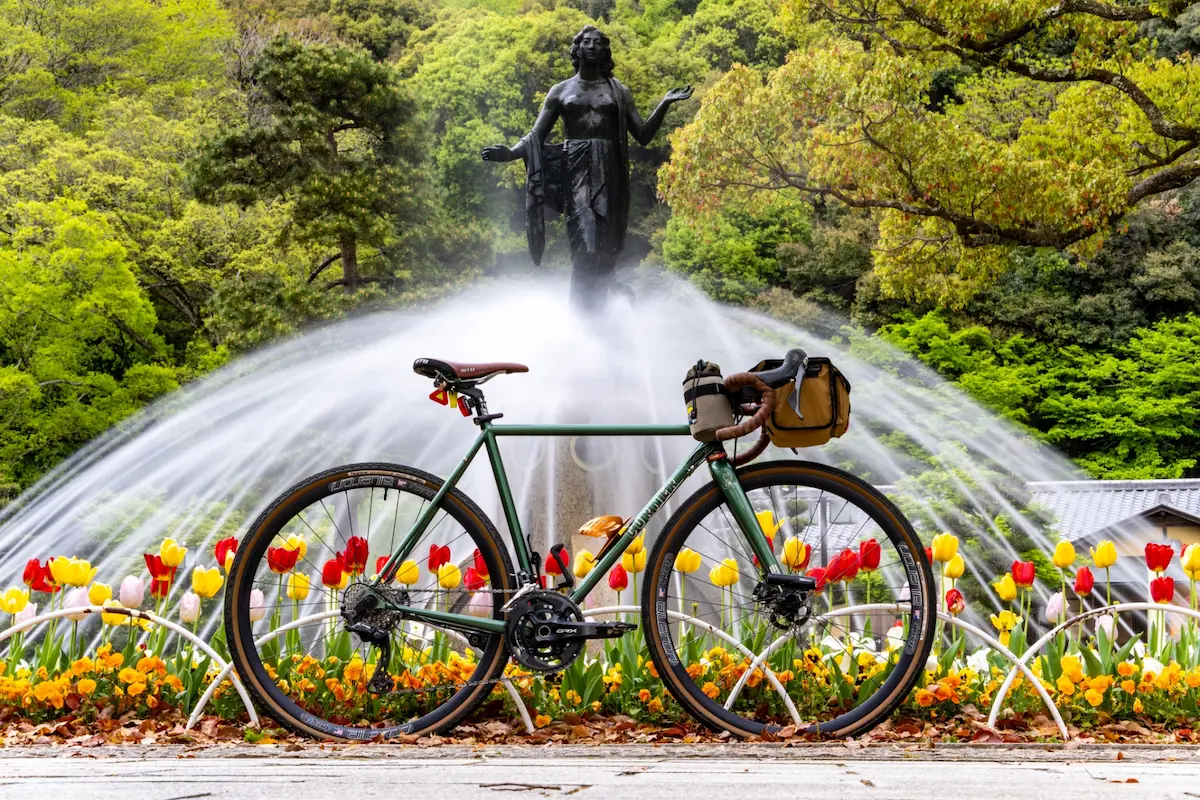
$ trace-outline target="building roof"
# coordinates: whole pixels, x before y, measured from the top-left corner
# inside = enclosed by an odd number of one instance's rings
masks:
[[[1155,524],[1148,516],[1157,515],[1165,520],[1173,516],[1189,524],[1200,524],[1200,479],[1181,479],[1177,480],[1092,480],[1049,482],[1034,482],[1027,484],[1033,500],[1053,512],[1057,520],[1053,527],[1065,538],[1072,540],[1085,539],[1103,531],[1110,531],[1115,528],[1152,528]]]

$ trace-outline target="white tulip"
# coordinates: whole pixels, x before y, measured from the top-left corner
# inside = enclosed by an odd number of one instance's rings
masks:
[[[13,625],[15,626],[33,619],[37,616],[38,608],[38,604],[33,602],[29,602],[24,609],[13,617]]]
[[[1113,616],[1109,614],[1105,614],[1097,617],[1095,621],[1097,631],[1104,630],[1110,641],[1113,639],[1115,621]]]
[[[1051,594],[1047,601],[1044,612],[1044,617],[1046,622],[1053,625],[1057,625],[1062,619],[1065,608],[1064,598],[1061,591]]]
[[[250,595],[249,618],[252,622],[261,620],[266,616],[267,610],[265,602],[265,597],[262,591],[258,589],[252,589]]]
[[[64,608],[81,607],[86,607],[92,605],[89,599],[87,590],[82,587],[76,587],[66,594]],[[81,612],[76,614],[67,614],[67,618],[75,622],[81,621],[87,617],[86,613]]]
[[[145,585],[143,579],[132,575],[124,578],[119,589],[119,600],[122,606],[126,608],[140,608],[144,600],[145,592]]]
[[[190,623],[194,623],[199,619],[201,606],[200,596],[190,591],[183,595],[179,608],[179,614],[181,622]]]

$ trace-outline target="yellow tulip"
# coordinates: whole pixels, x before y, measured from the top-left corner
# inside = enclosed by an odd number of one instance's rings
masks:
[[[990,619],[993,625],[999,631],[999,641],[1003,646],[1008,647],[1010,640],[1011,631],[1021,622],[1021,618],[1017,616],[1007,608],[998,615],[991,615]]]
[[[1193,544],[1187,546],[1181,556],[1181,564],[1186,574],[1190,580],[1200,580],[1200,545]]]
[[[702,564],[702,558],[699,553],[685,547],[680,550],[675,559],[675,569],[683,573],[689,574],[698,570]]]
[[[943,533],[934,537],[931,544],[932,556],[934,561],[945,563],[950,561],[957,553],[959,541],[955,535],[948,533]]]
[[[1115,546],[1113,542],[1109,540],[1101,540],[1091,552],[1094,565],[1098,568],[1105,569],[1109,568],[1115,564],[1117,560],[1117,554]]]
[[[965,571],[965,563],[961,554],[956,553],[945,565],[943,569],[944,576],[952,580],[956,580],[962,577]]]
[[[192,591],[201,598],[211,598],[215,596],[222,586],[224,579],[218,567],[206,568],[197,565],[193,570],[192,577]]]
[[[636,554],[644,551],[644,532],[634,538],[624,552],[628,554]]]
[[[622,557],[622,565],[628,573],[636,574],[645,570],[647,554],[645,550],[643,549],[635,553],[625,552]]]
[[[187,552],[187,548],[180,545],[172,538],[165,538],[161,544],[159,554],[165,566],[170,567],[177,567],[182,563]]]
[[[576,558],[574,563],[573,572],[576,577],[581,579],[585,577],[592,571],[595,566],[595,557],[590,551],[583,549],[577,552]]]
[[[399,583],[407,585],[412,585],[418,582],[420,575],[420,571],[418,566],[414,560],[406,560],[401,564],[396,573],[395,580]]]
[[[1065,569],[1071,566],[1074,562],[1076,558],[1076,552],[1072,543],[1066,540],[1062,540],[1057,543],[1055,548],[1052,560],[1053,564],[1060,569]]]
[[[0,610],[13,615],[18,614],[26,608],[29,598],[29,591],[13,587],[6,590],[0,597]]]
[[[452,562],[447,562],[439,567],[437,571],[438,583],[443,589],[452,590],[458,587],[461,582],[462,577],[460,568]]]
[[[80,587],[87,585],[98,572],[98,568],[93,568],[88,561],[71,557],[56,557],[50,564],[51,575],[55,583],[61,586],[66,585]]]
[[[765,535],[769,537],[774,537],[783,524],[783,520],[775,522],[773,511],[769,510],[765,510],[756,513],[756,517],[760,527]]]
[[[311,583],[310,579],[307,574],[300,572],[294,572],[289,575],[287,582],[286,593],[288,598],[295,601],[304,601],[308,596],[310,591]]]
[[[116,626],[130,624],[130,617],[126,615],[122,614],[102,613],[101,617],[104,624]],[[119,601],[110,599],[105,601],[102,605],[105,608],[124,608]]]
[[[784,565],[792,569],[799,569],[805,567],[811,554],[811,547],[796,537],[790,537],[783,544],[782,560]]]
[[[715,585],[721,587],[729,586],[738,582],[739,576],[739,570],[736,560],[732,558],[726,558],[718,565],[712,568],[709,573],[710,581]]]
[[[1017,595],[1017,588],[1015,582],[1012,577],[1011,573],[1005,573],[998,582],[993,583],[993,586],[999,595],[1001,600],[1008,602],[1013,601]]]
[[[109,585],[101,583],[95,583],[88,589],[88,597],[90,604],[98,606],[103,606],[104,602],[112,598],[112,590]]]
[[[300,559],[306,558],[307,544],[304,538],[294,534],[287,537],[284,544],[284,548],[290,550],[297,551]]]

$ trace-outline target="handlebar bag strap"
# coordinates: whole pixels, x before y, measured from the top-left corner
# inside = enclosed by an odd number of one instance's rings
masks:
[[[724,387],[724,381],[718,365],[701,361],[689,370],[683,382],[684,399],[687,406],[689,426],[693,438],[703,442],[716,441],[716,431],[734,424],[732,404]]]
[[[844,434],[848,430],[851,410],[850,395],[851,386],[843,374],[827,357],[810,357],[803,376],[776,389],[776,407],[766,426],[771,442],[778,447],[795,448],[820,446]],[[782,364],[782,360],[765,360],[751,370],[757,372],[776,368]],[[799,391],[799,403],[795,402],[793,394]]]

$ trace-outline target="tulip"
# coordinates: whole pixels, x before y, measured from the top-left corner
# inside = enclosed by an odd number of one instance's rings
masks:
[[[878,569],[881,558],[881,549],[878,541],[874,538],[870,538],[861,542],[858,555],[859,563],[859,569],[863,572],[868,574]]]
[[[1108,569],[1116,563],[1118,557],[1114,543],[1109,540],[1101,540],[1097,544],[1090,552],[1095,566],[1102,569]]]
[[[305,600],[309,596],[311,585],[311,581],[308,575],[302,572],[294,572],[288,576],[286,587],[286,594],[288,599],[299,602]]]
[[[288,536],[285,542],[284,547],[288,549],[296,551],[299,559],[305,558],[307,553],[307,544],[305,539],[301,536],[293,534]],[[355,537],[351,537],[352,541]]]
[[[903,623],[898,620],[889,630],[886,635],[887,645],[887,650],[892,651],[898,649],[904,645],[904,634]]]
[[[462,579],[462,574],[460,568],[452,562],[446,562],[437,568],[437,575],[439,586],[447,590],[452,590],[458,587]]]
[[[180,620],[185,623],[193,624],[197,622],[200,616],[201,604],[201,598],[196,594],[189,591],[184,594],[180,602],[179,611]]]
[[[223,567],[228,574],[236,552],[238,543],[236,537],[228,537],[217,542],[215,546],[214,551],[217,563]]]
[[[474,568],[479,577],[486,581],[490,580],[490,576],[487,564],[479,549],[476,548],[473,554]]]
[[[766,537],[773,539],[779,530],[784,524],[782,520],[776,522],[772,510],[757,511],[755,515],[761,529]]]
[[[13,587],[6,590],[0,597],[0,610],[11,615],[15,615],[21,612],[25,608],[28,603],[30,593],[28,589],[24,590]]]
[[[627,547],[624,553],[636,554],[644,551],[644,532],[633,539]]]
[[[407,585],[412,585],[418,582],[419,578],[419,566],[413,560],[405,560],[396,571],[395,581]]]
[[[965,610],[965,599],[961,591],[956,588],[952,588],[946,592],[945,599],[947,611],[951,614],[956,616]]]
[[[50,565],[55,559],[49,558],[45,566],[36,558],[28,561],[24,571],[23,579],[25,584],[34,591],[54,593],[62,590],[54,581],[50,569]]]
[[[957,553],[945,565],[943,569],[943,575],[953,581],[962,577],[965,571],[965,562],[961,554]]]
[[[428,568],[430,572],[437,573],[440,567],[447,563],[450,559],[450,551],[448,546],[439,546],[435,544],[431,544],[429,549]]]
[[[52,576],[55,583],[61,586],[67,585],[77,587],[85,586],[92,580],[98,571],[88,561],[71,557],[56,557],[50,561],[48,565]]]
[[[595,557],[590,551],[583,549],[578,551],[575,560],[573,570],[575,577],[581,579],[587,576],[595,568]]]
[[[1066,606],[1064,596],[1062,592],[1055,592],[1048,597],[1044,613],[1045,621],[1050,624],[1053,625],[1064,621]]]
[[[546,557],[544,564],[544,571],[547,575],[554,576],[558,576],[562,575],[563,571],[558,562],[554,557],[553,553],[549,553]],[[564,563],[570,563],[568,554],[564,550]]]
[[[94,583],[87,592],[86,595],[91,605],[102,606],[105,600],[111,599],[113,595],[111,587],[109,585],[101,583]]]
[[[858,553],[847,547],[833,559],[826,567],[825,580],[829,583],[835,583],[839,581],[849,582],[856,577],[859,567]]]
[[[644,572],[646,563],[647,553],[644,549],[634,553],[627,552],[623,554],[621,563],[627,572],[634,574]]]
[[[1094,585],[1094,577],[1089,567],[1080,567],[1076,574],[1074,588],[1074,592],[1081,597],[1089,595],[1093,589]]]
[[[351,536],[347,541],[345,549],[341,554],[341,558],[344,570],[351,575],[360,575],[364,573],[369,559],[369,549],[367,539],[357,536]]]
[[[1153,542],[1148,542],[1145,546],[1145,558],[1148,569],[1152,572],[1159,574],[1167,570],[1174,554],[1174,550],[1170,545]]]
[[[473,566],[466,569],[463,578],[463,582],[467,591],[473,593],[478,591],[486,586],[487,582],[481,577]]]
[[[1168,576],[1161,576],[1154,579],[1150,582],[1150,591],[1153,602],[1161,604],[1166,604],[1170,603],[1174,596],[1174,579]]]
[[[1193,544],[1185,546],[1180,557],[1181,566],[1189,579],[1193,581],[1200,580],[1200,545]]]
[[[115,613],[101,613],[101,619],[103,624],[114,626],[125,625],[131,623],[131,619],[128,615]],[[103,604],[103,608],[112,609],[123,608],[122,604],[116,600],[109,599]]]
[[[609,587],[616,592],[620,592],[628,587],[628,574],[622,565],[618,564],[610,571],[608,578]]]
[[[168,567],[177,568],[182,562],[186,556],[187,548],[176,543],[174,539],[170,538],[165,538],[161,545],[159,555],[163,564]]]
[[[465,609],[467,614],[478,617],[484,618],[488,618],[492,617],[493,611],[493,597],[491,593],[478,592],[472,595]]]
[[[684,546],[677,554],[675,560],[675,569],[685,574],[690,574],[695,572],[702,566],[702,558],[700,554]]]
[[[328,588],[336,590],[343,590],[349,582],[349,574],[344,571],[340,558],[335,557],[329,560],[323,565],[321,573],[321,580],[323,585]]]
[[[249,618],[252,622],[261,620],[266,617],[267,609],[266,602],[264,593],[258,589],[252,589],[250,593],[249,604]]]
[[[1072,543],[1066,540],[1062,540],[1057,543],[1054,551],[1052,559],[1053,564],[1060,569],[1067,569],[1074,563],[1076,556],[1076,552]]]
[[[269,547],[267,552],[268,556],[268,565],[271,571],[280,575],[285,574],[291,571],[295,568],[299,555],[299,551],[285,547],[277,548]]]
[[[997,582],[993,583],[993,587],[997,592],[1003,602],[1012,602],[1017,597],[1017,587],[1010,573],[1005,573]]]
[[[192,591],[200,597],[206,599],[214,597],[220,589],[224,580],[219,569],[215,567],[207,569],[199,566],[193,568],[192,579]]]
[[[1017,616],[1007,608],[998,615],[991,615],[990,619],[994,627],[998,630],[999,634],[998,638],[1002,646],[1008,647],[1010,642],[1010,635],[1012,630],[1021,623],[1021,618]]]
[[[785,566],[798,573],[806,568],[811,557],[812,549],[810,545],[795,537],[791,537],[784,541],[782,555],[782,560]]]
[[[823,590],[827,584],[827,580],[826,576],[827,570],[821,567],[815,567],[808,570],[805,574],[809,577],[813,578],[816,582],[815,591],[819,592]]]
[[[34,602],[30,602],[25,605],[23,609],[13,615],[13,625],[16,626],[34,619],[37,615],[38,609],[38,603]]]
[[[723,587],[730,586],[737,583],[739,579],[739,569],[736,560],[732,558],[726,558],[719,564],[711,569],[709,574],[710,580],[713,584],[719,587]]]
[[[927,546],[924,549],[925,559],[926,557],[926,562],[932,564],[933,562],[933,552],[931,547]]]
[[[1035,581],[1036,575],[1035,566],[1033,562],[1023,562],[1018,560],[1013,562],[1011,569],[1011,573],[1014,583],[1019,587],[1023,589],[1030,589]]]
[[[1114,617],[1108,613],[1097,617],[1095,621],[1097,633],[1103,629],[1110,641],[1112,640],[1115,623]]]
[[[123,607],[130,608],[139,608],[144,601],[145,593],[145,583],[141,578],[134,576],[126,576],[119,588],[119,599]]]
[[[931,544],[931,554],[932,560],[943,563],[950,561],[958,551],[958,538],[954,535],[950,533],[943,533],[934,537]]]
[[[81,587],[76,587],[66,594],[64,603],[65,607],[85,607],[91,605],[89,601],[88,592]],[[75,622],[81,621],[86,618],[87,614],[82,612],[77,614],[68,614],[67,618]]]

